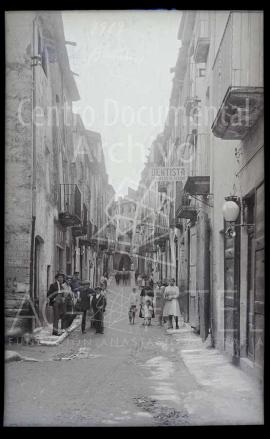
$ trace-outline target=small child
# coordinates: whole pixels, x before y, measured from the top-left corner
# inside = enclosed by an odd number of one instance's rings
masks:
[[[147,326],[151,325],[151,320],[153,312],[153,308],[152,304],[150,300],[147,300],[144,306],[144,325]]]
[[[133,288],[130,296],[129,303],[130,306],[129,311],[129,322],[134,324],[135,322],[135,317],[137,309],[138,297],[136,290],[136,288]]]

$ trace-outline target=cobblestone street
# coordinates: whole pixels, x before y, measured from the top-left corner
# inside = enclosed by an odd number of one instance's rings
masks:
[[[6,348],[40,361],[36,362],[19,361],[6,364],[5,389],[5,426],[138,426],[250,424],[262,424],[262,396],[257,384],[246,375],[243,371],[229,363],[227,359],[214,349],[210,348],[208,340],[204,343],[192,331],[189,326],[184,324],[179,330],[169,334],[164,329],[159,327],[155,318],[151,327],[142,327],[142,319],[136,318],[134,326],[128,323],[128,302],[129,288],[120,288],[108,292],[108,303],[105,320],[105,335],[96,334],[87,321],[87,332],[83,336],[78,327],[60,346],[25,346],[12,344]]]

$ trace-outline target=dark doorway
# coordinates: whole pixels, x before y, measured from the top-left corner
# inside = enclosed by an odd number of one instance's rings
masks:
[[[41,266],[42,250],[43,244],[44,242],[42,238],[36,235],[35,240],[35,244],[34,265],[34,295],[33,300],[35,309],[38,315],[39,315],[39,302],[41,286],[41,280],[40,282],[41,272]]]

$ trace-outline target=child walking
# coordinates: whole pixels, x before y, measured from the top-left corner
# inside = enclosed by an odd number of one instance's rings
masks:
[[[144,309],[144,325],[146,326],[150,326],[151,324],[151,320],[153,313],[153,308],[152,304],[150,300],[148,300],[145,302]]]

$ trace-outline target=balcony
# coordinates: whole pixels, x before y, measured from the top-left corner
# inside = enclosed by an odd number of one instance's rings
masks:
[[[83,213],[82,224],[75,226],[72,227],[72,236],[75,237],[83,236],[87,234],[88,230],[88,219],[87,221],[88,214],[88,210],[85,204],[83,204]]]
[[[112,254],[114,253],[116,248],[116,244],[115,241],[109,240],[108,241],[108,247],[107,252],[108,254]]]
[[[178,211],[177,213],[177,217],[179,218],[188,219],[193,222],[196,219],[197,215],[197,210],[195,206],[188,206],[182,205]]]
[[[159,240],[163,238],[166,239],[168,239],[169,235],[169,231],[168,227],[167,227],[163,225],[157,224],[156,226],[155,224],[154,237],[155,239],[156,237],[158,241]]]
[[[213,90],[215,90],[212,104],[217,111],[217,114],[211,128],[214,135],[219,138],[229,140],[242,139],[257,121],[263,110],[263,51],[259,49],[263,48],[263,13],[259,12],[231,12],[213,66]]]
[[[76,184],[60,184],[59,208],[59,220],[64,227],[69,227],[81,224],[81,192]]]
[[[184,192],[191,195],[207,195],[209,194],[210,184],[210,177],[208,176],[189,176],[184,187]]]
[[[198,107],[199,103],[201,100],[196,96],[191,96],[187,97],[184,104],[185,106],[186,111],[186,115],[188,116],[192,113],[193,117],[194,116]]]
[[[209,24],[208,13],[199,13],[199,18],[196,25],[195,32],[194,57],[195,63],[205,63],[207,60],[209,49],[210,44],[209,29]]]
[[[159,181],[158,184],[158,192],[161,193],[167,193],[167,182]]]
[[[101,250],[107,250],[108,248],[108,238],[106,237],[98,237],[98,242],[100,251]]]
[[[82,229],[84,233],[81,235],[79,236],[85,236],[79,241],[83,244],[81,245],[87,245],[89,246],[93,244],[92,235],[93,226],[90,220],[89,222],[88,220],[87,224],[86,229],[80,228]],[[75,229],[75,227],[71,230]]]
[[[182,200],[178,206],[177,205],[176,214],[176,218],[179,219],[183,218],[184,219],[190,219],[188,220],[194,221],[196,219],[197,215],[197,210],[195,206],[191,206],[189,197],[185,194],[182,195]],[[180,221],[179,224],[180,226]]]

